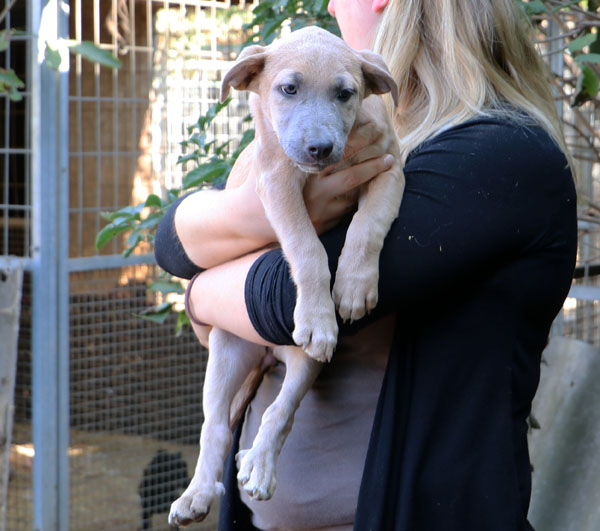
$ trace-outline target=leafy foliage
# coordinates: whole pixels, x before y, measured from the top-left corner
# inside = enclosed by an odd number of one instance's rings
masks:
[[[562,55],[565,65],[565,72],[555,73],[555,83],[560,92],[561,98],[571,102],[572,107],[578,108],[586,103],[596,100],[598,93],[598,81],[600,74],[600,41],[597,36],[600,26],[599,6],[598,0],[518,0],[518,2],[537,30],[540,38],[539,42],[549,61],[553,56]]]
[[[134,206],[127,206],[114,212],[105,212],[101,216],[109,222],[97,235],[95,244],[99,250],[115,237],[125,232],[130,232],[125,244],[124,256],[128,256],[143,242],[153,245],[157,226],[173,202],[187,193],[201,188],[224,184],[238,156],[254,137],[254,129],[246,130],[243,134],[238,147],[229,154],[230,140],[220,144],[215,140],[208,140],[210,127],[216,117],[230,103],[230,99],[212,106],[204,116],[200,116],[197,122],[187,129],[188,139],[181,143],[187,153],[179,158],[177,163],[193,166],[185,175],[181,188],[167,189],[163,199],[154,194],[149,195],[145,202]],[[149,286],[150,291],[162,293],[164,298],[171,293],[181,294],[185,291],[180,280],[164,272],[158,280]],[[163,323],[174,308],[172,302],[163,302],[144,311],[138,317],[158,323]],[[183,327],[190,323],[185,311],[177,311],[176,334],[181,333]]]
[[[207,141],[210,126],[219,113],[228,105],[231,99],[227,99],[225,102],[216,104],[210,108],[206,115],[200,117],[197,122],[188,128],[187,132],[189,136],[181,145],[190,150],[178,159],[177,163],[194,166],[187,173],[180,188],[168,189],[163,199],[154,194],[149,195],[145,202],[134,206],[128,206],[116,211],[103,213],[102,217],[109,222],[97,235],[95,245],[99,250],[116,236],[127,231],[130,232],[123,255],[128,257],[143,241],[153,245],[156,228],[171,204],[184,194],[203,187],[218,185],[225,182],[239,154],[254,138],[254,130],[248,130],[244,133],[237,149],[230,154],[228,152],[230,141],[218,144],[216,140]]]
[[[12,69],[0,69],[0,93],[7,93],[12,101],[22,101],[22,95],[19,89],[25,88],[25,85],[18,77]]]
[[[328,0],[315,0],[311,1],[293,0],[266,0],[259,3],[253,12],[254,18],[247,28],[259,27],[249,39],[253,41],[258,39],[262,44],[270,44],[280,33],[282,28],[288,24],[293,31],[309,25],[317,25],[339,35],[339,30],[336,22],[327,12]]]
[[[76,54],[93,63],[112,68],[120,68],[121,64],[120,60],[107,50],[101,48],[92,42],[88,41],[77,41],[69,39],[59,39],[51,43],[46,41],[44,55],[44,64],[54,70],[58,70],[62,61],[62,52],[66,51]],[[22,101],[22,93],[18,90],[24,88],[25,84],[16,74],[13,69],[0,69],[0,94],[6,94],[13,101]],[[6,51],[10,46],[11,39],[15,36],[27,36],[27,33],[13,29],[0,30],[0,52]]]

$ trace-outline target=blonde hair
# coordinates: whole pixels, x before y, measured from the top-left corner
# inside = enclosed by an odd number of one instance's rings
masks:
[[[446,127],[463,122],[479,114],[503,113],[516,117],[517,113],[509,111],[510,107],[525,111],[551,135],[562,150],[567,154],[564,138],[551,91],[547,69],[528,34],[524,18],[515,5],[514,0],[389,0],[375,33],[374,50],[383,56],[400,88],[400,103],[396,114],[396,130],[401,141],[404,156],[426,139]]]

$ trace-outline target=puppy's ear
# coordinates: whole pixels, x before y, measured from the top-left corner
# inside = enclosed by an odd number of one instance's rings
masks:
[[[361,65],[367,89],[367,95],[372,94],[384,94],[390,91],[395,107],[398,103],[398,86],[390,73],[387,66],[382,57],[378,54],[369,50],[362,50],[357,52],[361,58]]]
[[[222,103],[227,97],[231,87],[240,90],[252,90],[252,83],[263,68],[266,57],[266,47],[256,45],[252,45],[243,49],[232,68],[226,74],[222,82],[220,99]]]

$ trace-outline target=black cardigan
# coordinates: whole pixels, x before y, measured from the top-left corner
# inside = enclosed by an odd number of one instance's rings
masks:
[[[553,320],[568,293],[575,262],[577,244],[576,193],[564,156],[543,129],[502,118],[482,117],[449,129],[415,149],[405,164],[406,192],[398,215],[385,242],[380,262],[379,303],[373,314],[352,326],[341,325],[341,334],[352,334],[353,330],[391,311],[397,314],[396,329],[375,418],[359,496],[355,527],[358,531],[501,531],[532,530],[526,518],[531,490],[531,473],[527,445],[527,419],[538,382],[540,357]],[[278,344],[292,344],[293,318],[296,291],[281,251],[273,250],[257,260],[246,281],[246,304],[254,326],[265,339]],[[226,494],[221,505],[219,530],[253,529],[245,506],[239,502],[233,460],[235,444],[225,471]],[[347,225],[343,225],[322,237],[334,273]]]

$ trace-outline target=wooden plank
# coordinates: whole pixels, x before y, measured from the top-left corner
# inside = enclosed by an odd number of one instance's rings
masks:
[[[0,530],[6,530],[6,506],[8,489],[9,469],[9,457],[13,418],[13,403],[16,372],[17,348],[23,271],[21,265],[16,265],[10,269],[0,270]]]

